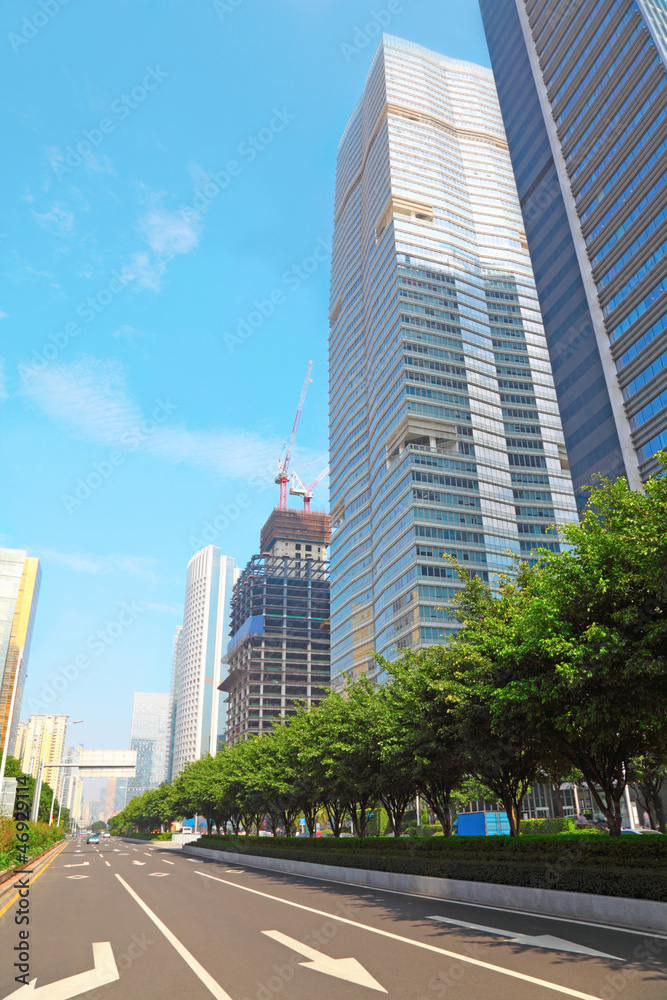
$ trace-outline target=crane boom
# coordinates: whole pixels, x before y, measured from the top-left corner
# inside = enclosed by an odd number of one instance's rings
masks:
[[[328,464],[320,473],[314,481],[308,486],[304,486],[296,473],[292,471],[292,486],[289,492],[293,495],[302,497],[304,502],[304,511],[310,512],[310,504],[313,494],[315,488],[324,477],[328,474],[330,466]]]
[[[280,508],[286,508],[287,504],[287,496],[288,470],[294,443],[300,420],[313,366],[313,360],[309,361],[289,441],[287,445],[284,458],[278,460],[278,470],[275,481],[280,487]]]

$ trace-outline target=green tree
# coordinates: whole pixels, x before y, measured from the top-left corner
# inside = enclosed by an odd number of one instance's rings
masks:
[[[546,746],[550,746],[583,775],[614,836],[621,833],[621,797],[634,760],[662,745],[667,699],[667,476],[662,475],[647,482],[643,491],[632,491],[625,480],[601,480],[591,492],[581,523],[564,526],[562,536],[570,548],[560,553],[544,552],[539,565],[519,568],[515,579],[501,578],[498,599],[478,580],[468,580],[458,609],[465,625],[460,638],[487,664],[494,680],[487,689],[491,730],[496,733],[529,732]],[[480,777],[493,789],[487,775],[479,771]]]
[[[459,731],[453,696],[456,690],[451,652],[441,646],[435,646],[418,653],[406,652],[401,660],[394,663],[377,658],[393,680],[386,687],[384,696],[388,703],[392,721],[384,740],[384,758],[395,771],[406,775],[439,820],[446,836],[451,835],[451,802],[453,793],[463,782],[467,763],[463,744]]]

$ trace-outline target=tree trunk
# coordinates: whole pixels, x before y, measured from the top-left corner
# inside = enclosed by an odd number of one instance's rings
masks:
[[[345,811],[343,806],[337,801],[331,800],[324,803],[328,819],[335,837],[340,837],[343,816]]]
[[[555,804],[557,816],[560,818],[564,818],[564,812],[562,800],[560,786],[554,782],[552,786],[553,792],[552,798]]]
[[[414,796],[414,792],[404,795],[394,795],[390,794],[381,796],[381,800],[388,815],[390,827],[394,837],[400,837],[402,820],[409,804]]]
[[[450,809],[450,804],[452,788],[442,789],[444,788],[436,789],[430,786],[421,786],[420,793],[425,800],[430,810],[435,814],[443,829],[444,836],[449,837],[452,833],[452,823]]]

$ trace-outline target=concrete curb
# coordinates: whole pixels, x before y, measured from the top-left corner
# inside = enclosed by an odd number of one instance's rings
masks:
[[[635,930],[658,933],[667,932],[667,903],[554,890],[519,887],[412,875],[301,862],[263,856],[245,855],[241,852],[221,851],[184,845],[181,851],[203,858],[297,875],[305,875],[370,888],[381,889],[445,900],[480,904],[504,909],[610,925]]]

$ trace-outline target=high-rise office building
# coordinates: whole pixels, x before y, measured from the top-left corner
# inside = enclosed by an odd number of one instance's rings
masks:
[[[667,179],[665,168],[667,105],[667,4],[659,0],[480,0],[482,13],[516,179],[554,373],[574,486],[589,484],[592,474],[626,475],[634,489],[658,468],[654,452],[667,446]]]
[[[176,628],[173,642],[172,653],[172,665],[169,708],[169,778],[174,777],[173,765],[174,761],[174,745],[176,721],[176,715],[180,669],[180,664],[182,641],[183,626],[181,625]]]
[[[9,748],[15,747],[20,715],[32,633],[41,579],[41,571],[38,558],[28,557],[26,551],[0,548],[0,752],[4,748],[12,696],[16,684],[16,689],[9,741]]]
[[[338,151],[330,310],[331,604],[332,682],[376,670],[373,651],[393,656],[398,648],[418,649],[442,640],[455,627],[446,606],[460,582],[445,557],[451,555],[484,579],[508,566],[507,550],[527,558],[537,545],[558,549],[549,525],[577,518],[554,386],[520,209],[492,74],[488,69],[455,60],[385,35],[371,66],[363,94],[346,127]]]
[[[224,555],[218,547],[209,545],[195,554],[188,563],[183,626],[179,648],[173,752],[172,775],[176,777],[186,762],[201,758],[206,752],[215,755],[224,736],[224,717],[221,711],[222,696],[218,690],[221,679],[221,660],[225,651],[228,632],[231,595],[237,572],[232,558]]]
[[[330,681],[329,582],[327,548],[330,538],[329,516],[324,513],[275,508],[260,533],[260,554],[252,557],[234,587],[231,615],[231,636],[226,657],[230,672],[220,686],[227,694],[227,738],[230,742],[270,731],[275,721],[293,714],[297,700],[309,705],[318,704]]]
[[[43,760],[43,781],[58,793],[63,769],[50,766],[61,763],[64,757],[67,722],[68,715],[32,714],[26,723],[22,723],[15,746],[14,754],[20,761],[23,772],[37,778],[40,764]]]
[[[169,712],[170,696],[166,693],[157,693],[135,692],[134,696],[130,742],[130,749],[137,752],[136,772],[134,777],[127,779],[127,797],[128,801],[148,790],[156,788],[170,777],[170,756],[169,751],[170,737]],[[115,797],[115,788],[114,795],[109,803],[110,808]]]
[[[81,822],[82,818],[83,804],[83,780],[77,777],[73,779],[72,788],[72,793],[70,810],[72,819],[77,822]]]

